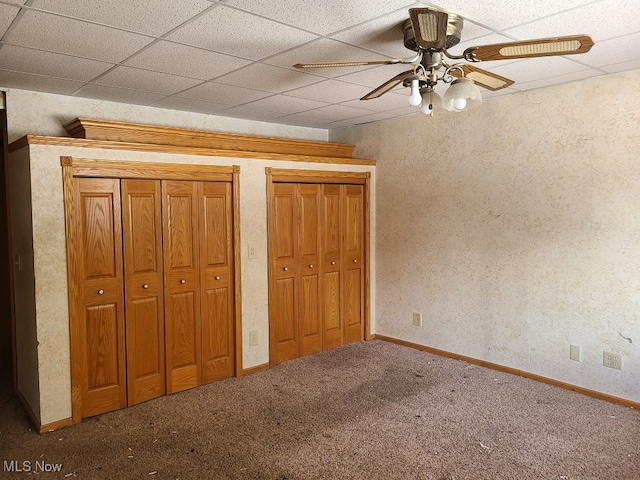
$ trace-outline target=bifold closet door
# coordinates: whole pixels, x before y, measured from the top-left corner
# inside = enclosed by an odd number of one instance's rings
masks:
[[[343,345],[342,299],[343,263],[342,255],[343,251],[342,231],[343,227],[341,185],[322,185],[322,250],[323,264],[322,281],[323,303],[322,307],[323,327],[323,341],[324,349],[329,349]]]
[[[201,356],[200,292],[199,243],[199,183],[187,181],[162,181],[163,242],[164,246],[164,267],[166,354],[166,384],[167,393],[173,393],[200,385],[202,381]]]
[[[200,217],[200,258],[202,294],[201,310],[202,314],[202,381],[205,383],[233,376],[235,372],[235,337],[233,301],[234,296],[233,283],[233,248],[231,183],[205,182],[201,184]]]
[[[308,355],[322,351],[322,328],[320,312],[320,274],[321,270],[320,257],[320,214],[321,210],[320,197],[320,185],[314,184],[302,184],[297,186],[299,211],[299,234],[298,238],[299,258],[299,294],[298,298],[299,306],[300,336],[301,340],[300,355]]]
[[[73,359],[81,373],[80,395],[82,399],[82,418],[126,407],[126,379],[123,270],[120,181],[115,179],[74,178],[75,197],[78,201],[76,230],[77,246],[80,252],[78,270],[81,276],[80,285],[83,308],[82,317],[78,323],[78,346],[80,351],[76,352]]]
[[[162,229],[160,180],[122,180],[122,206],[126,315],[126,351],[128,406],[133,405],[165,394],[165,347],[163,281]]]
[[[269,228],[271,283],[269,306],[270,330],[270,346],[271,362],[275,364],[290,360],[298,357],[300,352],[298,312],[299,308],[297,300],[298,290],[297,272],[299,257],[297,224],[298,210],[296,185],[292,184],[276,183],[273,187],[273,195],[270,202],[270,223]]]
[[[344,234],[343,238],[344,258],[344,278],[343,313],[345,334],[344,339],[346,344],[363,340],[364,336],[364,272],[363,268],[364,252],[364,190],[362,185],[343,185],[344,205],[343,209],[344,215]]]

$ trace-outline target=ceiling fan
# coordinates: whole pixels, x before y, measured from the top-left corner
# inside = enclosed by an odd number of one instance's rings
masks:
[[[363,96],[360,100],[368,100],[380,97],[400,84],[411,89],[409,104],[415,106],[422,105],[423,113],[433,115],[433,108],[439,105],[450,111],[459,111],[481,103],[481,94],[476,84],[492,92],[512,85],[514,81],[466,63],[448,63],[445,58],[470,62],[517,59],[561,55],[580,54],[588,52],[595,43],[588,35],[578,35],[546,38],[469,47],[460,55],[452,55],[448,50],[460,42],[464,20],[459,15],[428,7],[409,9],[409,17],[402,25],[405,47],[416,52],[413,58],[345,62],[299,63],[293,66],[299,68],[312,68],[397,64],[410,64],[412,68],[397,75]],[[451,84],[442,99],[432,88],[440,81]]]

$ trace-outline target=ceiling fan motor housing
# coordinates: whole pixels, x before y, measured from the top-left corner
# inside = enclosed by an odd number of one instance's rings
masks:
[[[463,18],[457,15],[458,14],[448,13],[447,32],[445,48],[448,49],[460,43],[463,26]],[[405,47],[416,52],[420,50],[416,42],[414,30],[410,19],[409,19],[402,23],[402,27],[404,38],[404,43]]]

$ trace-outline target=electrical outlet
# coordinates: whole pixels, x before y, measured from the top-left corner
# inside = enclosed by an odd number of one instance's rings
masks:
[[[250,330],[249,333],[249,345],[252,346],[257,346],[258,344],[258,331],[256,330]]]
[[[570,359],[573,360],[580,362],[581,360],[581,347],[577,345],[570,345]]]
[[[603,354],[603,366],[610,368],[621,370],[622,368],[622,359],[621,354],[613,352],[607,352],[606,350]]]
[[[248,258],[250,259],[254,259],[258,256],[257,255],[255,244],[248,244],[247,248],[248,250]]]
[[[422,325],[422,314],[419,312],[413,312],[413,325],[419,327],[423,326]]]

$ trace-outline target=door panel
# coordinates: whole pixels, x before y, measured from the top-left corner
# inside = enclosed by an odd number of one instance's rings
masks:
[[[363,187],[359,185],[348,185],[344,187],[345,193],[345,220],[344,237],[345,259],[344,302],[345,342],[350,343],[362,340],[364,336],[364,277],[362,268],[364,256],[363,252],[364,234],[364,219],[363,214],[364,202]]]
[[[274,184],[274,194],[270,204],[269,238],[271,253],[272,289],[270,293],[272,301],[269,302],[270,314],[270,347],[271,363],[276,364],[299,356],[299,340],[298,303],[296,299],[298,292],[296,278],[298,265],[297,230],[297,206],[295,185],[289,184]]]
[[[162,181],[163,240],[164,248],[164,267],[166,358],[166,389],[169,394],[202,384],[201,359],[200,287],[198,244],[198,224],[199,220],[198,207],[199,192],[198,183],[186,181]]]
[[[121,218],[119,181],[108,179],[90,179],[78,178],[73,180],[79,207],[78,236],[82,250],[80,271],[82,275],[81,287],[84,306],[84,318],[80,325],[80,353],[83,372],[81,389],[82,407],[81,417],[85,417],[125,407],[126,403],[126,384],[124,314],[124,299],[122,265]]]
[[[126,295],[126,321],[127,377],[128,404],[133,405],[165,394],[165,347],[163,285],[160,181],[150,180],[122,180],[122,192],[124,264]]]
[[[301,355],[316,353],[322,350],[322,331],[319,304],[320,293],[319,288],[319,279],[321,270],[320,257],[320,238],[319,234],[320,222],[320,185],[298,185],[299,209],[299,249],[300,253],[299,268],[300,275],[299,294],[299,319],[301,334]]]
[[[322,185],[322,244],[323,266],[323,310],[322,314],[324,330],[324,349],[334,348],[343,344],[343,328],[341,319],[342,299],[342,244],[342,218],[341,185]]]
[[[232,240],[232,222],[231,187],[230,183],[214,182],[205,182],[201,184],[202,194],[200,201],[200,229],[202,304],[202,375],[204,383],[233,376],[235,369],[235,334],[233,308],[233,285],[231,273],[233,269]]]

